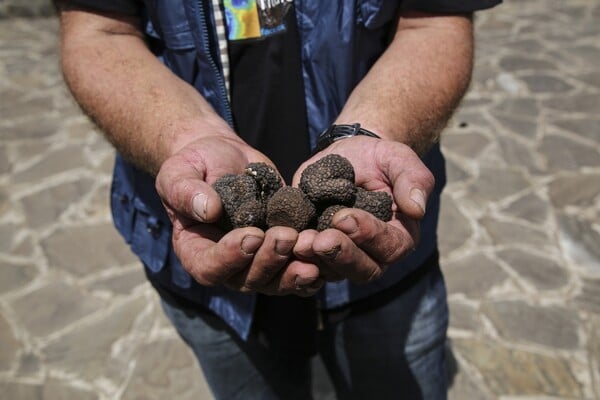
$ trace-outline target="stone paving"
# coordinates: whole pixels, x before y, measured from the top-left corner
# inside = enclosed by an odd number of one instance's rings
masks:
[[[478,43],[474,78],[468,95],[443,136],[449,179],[444,196],[440,233],[442,263],[447,277],[451,315],[449,354],[452,369],[450,399],[600,399],[600,80],[600,1],[515,0],[477,17]],[[69,98],[60,78],[56,42],[57,24],[54,18],[0,19],[0,399],[207,399],[211,398],[192,356],[166,321],[139,265],[111,226],[107,196],[113,152]],[[333,398],[321,373],[317,374],[317,399]]]

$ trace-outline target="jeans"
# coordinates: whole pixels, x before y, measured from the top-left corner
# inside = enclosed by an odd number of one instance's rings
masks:
[[[438,265],[408,288],[377,299],[364,309],[350,307],[344,314],[323,313],[323,329],[318,332],[318,350],[339,399],[446,399],[447,385],[446,378],[445,345],[448,316],[445,285]],[[196,355],[211,391],[216,399],[313,399],[310,357],[291,356],[270,351],[253,335],[244,343],[217,317],[208,311],[183,309],[163,300],[163,308],[181,336]]]

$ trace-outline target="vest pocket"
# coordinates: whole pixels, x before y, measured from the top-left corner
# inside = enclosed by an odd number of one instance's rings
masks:
[[[161,270],[166,263],[169,247],[171,235],[169,226],[159,219],[149,213],[145,205],[136,198],[133,203],[134,212],[132,233],[131,238],[131,249],[151,271],[155,273]]]

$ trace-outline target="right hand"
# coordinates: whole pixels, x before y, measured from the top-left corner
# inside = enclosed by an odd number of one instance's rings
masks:
[[[214,225],[223,212],[220,197],[211,186],[221,176],[229,173],[238,174],[251,162],[263,162],[274,165],[266,156],[250,147],[240,139],[218,136],[207,136],[188,143],[162,164],[156,179],[156,186],[173,226],[173,247],[185,270],[199,283],[206,286],[224,285],[234,290],[245,292],[259,292],[272,295],[296,294],[302,296],[312,296],[324,283],[319,277],[319,270],[316,265],[293,258],[292,251],[298,238],[298,232],[288,227],[274,227],[266,231],[253,227],[235,229],[226,233]]]

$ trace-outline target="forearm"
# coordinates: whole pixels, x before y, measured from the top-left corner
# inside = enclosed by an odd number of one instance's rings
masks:
[[[156,174],[164,160],[191,141],[207,135],[220,135],[236,140],[240,140],[225,121],[221,119],[195,89],[174,75],[149,51],[137,26],[139,22],[136,18],[110,16],[75,10],[62,10],[60,14],[61,22],[61,46],[63,74],[72,93],[85,112],[93,119],[121,154],[141,168],[152,174]]]
[[[402,142],[413,148],[421,156],[438,140],[440,132],[445,125],[467,89],[472,70],[473,44],[471,20],[466,16],[436,16],[426,17],[413,13],[408,13],[400,17],[397,31],[391,44],[350,96],[336,123],[350,123],[359,122],[364,128],[374,131],[384,138]]]

